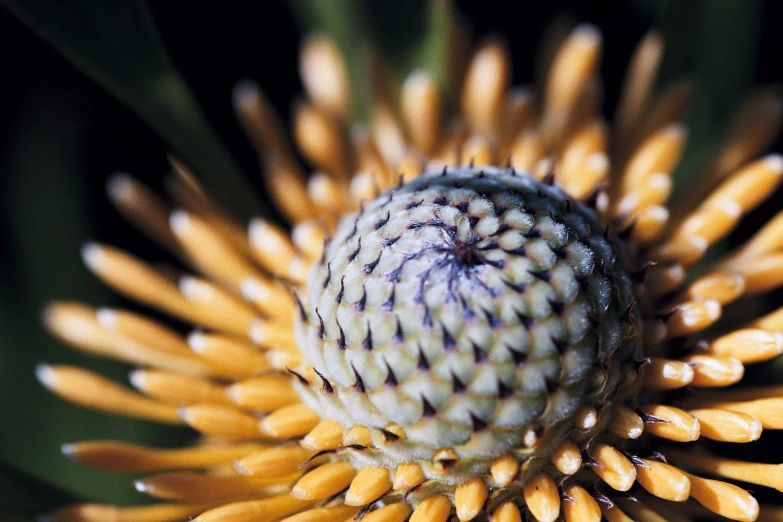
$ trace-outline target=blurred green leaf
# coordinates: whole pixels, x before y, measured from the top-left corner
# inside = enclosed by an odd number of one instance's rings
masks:
[[[220,141],[214,134],[187,85],[166,55],[145,0],[104,1],[98,0],[60,1],[56,0],[1,0],[3,4],[77,66],[135,111],[167,140],[175,152],[194,168],[214,196],[237,215],[246,218],[264,210],[240,170]]]
[[[451,1],[447,0],[431,0],[424,2],[417,0],[399,0],[393,3],[385,2],[369,3],[370,20],[378,47],[392,69],[392,81],[396,88],[400,87],[410,72],[414,70],[424,70],[428,72],[449,102],[453,92],[452,77],[454,61],[454,45],[456,17]]]
[[[37,92],[33,102],[24,107],[0,167],[4,179],[0,215],[6,237],[0,296],[0,398],[0,420],[0,459],[30,475],[83,498],[121,503],[139,502],[143,497],[134,491],[127,476],[115,476],[78,466],[59,453],[61,444],[86,439],[115,439],[153,445],[175,444],[183,440],[183,431],[85,410],[65,402],[45,390],[35,379],[35,367],[42,362],[84,365],[119,381],[127,380],[128,366],[108,361],[100,361],[68,349],[43,330],[40,320],[42,308],[53,299],[82,300],[92,304],[105,303],[111,299],[109,293],[82,265],[78,250],[91,235],[91,206],[86,194],[84,145],[85,127],[84,115],[70,106],[67,99],[54,92]]]
[[[662,73],[664,81],[690,73],[695,81],[695,90],[687,124],[689,130],[687,148],[673,175],[675,200],[682,194],[705,167],[720,144],[725,125],[742,96],[747,93],[753,82],[763,11],[763,2],[759,0],[748,0],[741,2],[733,0],[668,0],[662,3],[659,13],[667,46]]]
[[[430,72],[436,82],[447,96],[452,96],[456,94],[450,91],[454,87],[451,75],[455,57],[452,55],[456,38],[456,14],[450,0],[432,0],[428,12],[426,30],[418,50],[416,60],[418,66]]]

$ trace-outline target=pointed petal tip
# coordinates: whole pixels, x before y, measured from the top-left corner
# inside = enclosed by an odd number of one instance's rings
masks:
[[[53,388],[56,384],[56,374],[53,368],[49,364],[41,363],[36,366],[35,375],[37,379],[42,385],[48,389]]]
[[[106,184],[106,193],[113,202],[126,200],[133,196],[135,188],[135,180],[128,174],[124,172],[114,172],[108,178]]]
[[[190,216],[185,210],[179,209],[175,209],[170,215],[169,221],[171,230],[177,235],[180,236],[186,234],[190,226]]]
[[[90,241],[84,244],[81,250],[81,255],[84,263],[91,271],[97,271],[104,254],[103,249],[98,243]]]
[[[769,169],[779,173],[783,173],[783,155],[779,154],[768,154],[764,159],[765,164]]]
[[[234,105],[239,108],[247,108],[256,103],[260,93],[259,85],[254,81],[250,79],[240,79],[235,85],[232,92],[232,100]]]

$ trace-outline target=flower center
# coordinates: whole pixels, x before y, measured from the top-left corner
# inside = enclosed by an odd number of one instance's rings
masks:
[[[480,265],[485,263],[486,261],[469,242],[456,241],[454,244],[449,246],[450,251],[454,258],[454,261],[464,268]]]
[[[389,466],[413,460],[434,463],[445,448],[463,462],[486,462],[512,450],[531,454],[554,447],[574,425],[575,414],[582,405],[598,406],[621,391],[626,394],[636,391],[634,362],[641,351],[639,312],[635,308],[628,251],[606,232],[593,209],[569,199],[560,189],[509,169],[469,167],[432,172],[379,196],[339,225],[320,262],[311,273],[298,338],[307,362],[318,376],[310,386],[299,386],[304,400],[324,417],[340,422],[346,429],[362,430],[362,459]]]

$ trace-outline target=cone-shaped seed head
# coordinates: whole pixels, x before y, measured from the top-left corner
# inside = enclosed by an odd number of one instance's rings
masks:
[[[533,446],[544,437],[562,437],[555,428],[571,420],[579,405],[600,405],[630,377],[640,347],[639,316],[635,310],[628,256],[605,231],[592,208],[571,200],[558,188],[504,168],[456,168],[431,173],[379,196],[341,223],[311,275],[298,336],[308,361],[319,375],[309,387],[301,386],[304,399],[325,417],[336,420],[348,428],[359,425],[375,428],[373,458],[386,465],[418,459],[431,459],[438,449],[452,447],[461,458],[491,459],[513,448]],[[391,425],[403,429],[404,439],[384,430]]]

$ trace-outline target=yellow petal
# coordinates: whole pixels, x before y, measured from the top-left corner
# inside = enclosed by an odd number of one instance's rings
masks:
[[[356,471],[350,463],[337,461],[323,465],[309,472],[300,479],[294,486],[291,493],[294,497],[303,500],[317,500],[329,497],[347,488],[356,475]]]
[[[524,485],[523,490],[524,497],[528,508],[538,522],[553,522],[558,518],[560,511],[560,498],[558,489],[552,478],[546,473],[539,473],[531,479]]]

